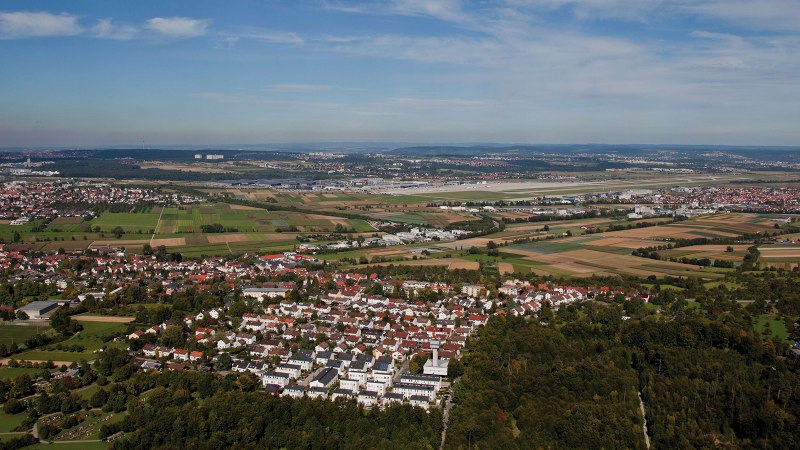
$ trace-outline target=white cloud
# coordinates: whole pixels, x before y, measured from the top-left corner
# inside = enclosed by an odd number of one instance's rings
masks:
[[[195,19],[183,17],[172,17],[168,18],[156,17],[147,20],[146,28],[157,32],[167,36],[180,38],[197,37],[207,34],[207,28],[211,21],[208,19]]]
[[[305,39],[300,36],[296,33],[280,33],[265,31],[256,31],[239,35],[238,38],[247,39],[273,44],[303,45],[305,43]]]
[[[8,39],[38,37],[65,36],[79,35],[83,30],[78,21],[78,17],[67,13],[55,14],[47,12],[6,12],[0,13],[0,38]]]
[[[118,25],[114,24],[112,19],[107,18],[105,19],[98,19],[96,25],[91,29],[92,33],[95,37],[102,38],[120,40],[127,40],[132,39],[138,34],[138,29],[132,26],[124,25]]]

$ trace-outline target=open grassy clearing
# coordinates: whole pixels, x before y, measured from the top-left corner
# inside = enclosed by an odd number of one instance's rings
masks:
[[[11,432],[15,428],[21,424],[27,416],[25,412],[12,415],[6,413],[0,409],[0,432],[5,433]]]
[[[128,345],[124,340],[118,341],[104,341],[103,338],[114,333],[127,331],[127,324],[116,321],[103,322],[87,321],[82,321],[81,324],[85,329],[60,343],[62,347],[76,345],[84,346],[84,350],[79,352],[72,352],[55,349],[57,344],[53,344],[20,353],[13,357],[18,360],[45,361],[63,361],[76,362],[94,359],[94,352],[106,346],[124,348]]]
[[[768,314],[764,314],[759,316],[754,322],[754,328],[763,335],[772,336],[782,340],[789,340],[789,333],[783,320],[776,316]]]
[[[26,368],[16,367],[14,368],[6,366],[2,366],[0,369],[0,379],[5,380],[17,377],[26,374],[32,377],[38,376],[40,374],[44,371],[49,371],[46,369]]]
[[[19,346],[24,346],[24,341],[37,334],[43,333],[50,329],[50,325],[48,323],[44,323],[31,326],[18,324],[11,322],[0,322],[0,344],[5,344],[8,348],[12,343],[16,343]]]

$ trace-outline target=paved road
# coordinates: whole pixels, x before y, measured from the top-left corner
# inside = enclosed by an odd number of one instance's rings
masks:
[[[402,363],[400,368],[395,374],[393,379],[393,383],[397,383],[401,380],[400,379],[404,374],[408,373],[409,369],[410,360],[407,359]]]
[[[322,371],[325,367],[320,367],[320,368],[316,370],[311,373],[305,378],[299,381],[298,384],[301,386],[305,387],[309,386],[311,382],[318,373]]]
[[[453,405],[452,399],[455,385],[460,380],[460,376],[459,378],[454,379],[446,394],[448,397],[445,403],[443,410],[443,426],[441,444],[441,449],[443,449],[445,444],[448,425],[449,419],[449,414],[451,409]]]

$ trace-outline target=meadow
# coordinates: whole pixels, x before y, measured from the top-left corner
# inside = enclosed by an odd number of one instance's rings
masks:
[[[108,322],[94,321],[80,321],[80,315],[74,318],[80,322],[84,329],[59,344],[63,347],[77,345],[84,347],[83,351],[73,352],[56,349],[57,343],[25,351],[13,357],[18,360],[41,361],[53,361],[57,364],[67,362],[78,362],[82,360],[93,360],[96,351],[106,346],[113,347],[126,348],[127,344],[124,339],[116,341],[108,340],[111,334],[125,332],[128,326],[124,323],[120,323],[111,317]]]
[[[5,344],[7,347],[14,343],[23,348],[25,341],[36,334],[43,333],[50,329],[49,323],[42,323],[44,324],[34,326],[20,325],[10,322],[0,321],[0,344]]]

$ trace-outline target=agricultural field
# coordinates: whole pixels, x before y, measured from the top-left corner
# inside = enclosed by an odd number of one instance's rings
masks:
[[[790,270],[800,267],[800,245],[796,244],[776,244],[774,245],[765,245],[759,247],[759,265],[763,267],[772,267]]]
[[[291,251],[297,242],[295,238],[301,232],[312,233],[317,232],[324,233],[350,229],[356,233],[372,233],[376,231],[366,220],[348,219],[320,214],[309,214],[287,211],[272,211],[222,203],[209,203],[164,208],[158,207],[142,212],[113,213],[107,212],[85,223],[81,217],[60,217],[55,219],[42,231],[32,231],[41,221],[13,227],[7,224],[0,224],[0,237],[10,241],[15,231],[21,235],[23,244],[35,250],[55,251],[61,249],[69,251],[110,246],[123,247],[129,252],[140,253],[146,243],[152,247],[165,246],[169,251],[180,252],[189,256],[214,256],[248,252]],[[225,232],[219,233],[203,233],[203,226],[221,224]],[[123,233],[118,238],[113,232],[120,228]]]
[[[153,233],[158,222],[162,208],[158,207],[145,212],[127,213],[119,213],[105,212],[88,222],[92,229],[99,227],[100,231],[111,233],[115,228],[119,227],[128,234],[137,233]]]
[[[600,218],[533,223],[511,224],[502,232],[486,236],[439,244],[440,248],[459,251],[462,257],[472,259],[473,255],[465,256],[464,252],[473,246],[483,249],[490,240],[498,244],[510,244],[500,248],[500,257],[492,259],[502,273],[525,272],[562,277],[578,277],[618,275],[649,276],[694,276],[712,281],[723,277],[727,269],[704,267],[667,261],[662,261],[632,256],[631,252],[637,248],[664,245],[676,239],[713,238],[735,237],[745,233],[762,232],[773,229],[773,225],[767,216],[752,214],[728,214],[724,215],[701,217],[684,221],[627,230],[580,235],[589,227],[606,228],[610,225],[626,225],[634,222]],[[750,245],[744,244],[731,245],[733,251],[728,253],[728,245],[699,245],[662,251],[662,255],[667,257],[710,258],[737,262],[742,260]],[[512,245],[511,240],[531,238],[533,242]],[[549,231],[543,231],[544,225],[548,225]],[[569,232],[572,237],[564,237]]]
[[[503,231],[485,236],[454,241],[377,249],[367,249],[320,255],[323,260],[356,259],[366,258],[371,264],[434,265],[445,265],[451,268],[463,267],[451,262],[458,260],[473,262],[469,267],[477,268],[477,262],[483,262],[495,267],[500,273],[531,272],[544,276],[577,277],[628,275],[642,277],[656,276],[699,277],[710,283],[722,279],[731,269],[710,267],[644,258],[631,255],[638,248],[665,245],[677,239],[714,238],[736,237],[741,234],[774,229],[768,216],[752,214],[729,214],[717,216],[703,217],[676,222],[664,218],[633,220],[597,218],[530,223],[510,224]],[[697,245],[661,251],[665,258],[691,258],[740,262],[751,246],[747,244],[732,244],[730,253],[727,245]],[[468,253],[471,246],[484,250],[490,241],[501,246],[497,257]],[[617,225],[635,227],[620,231],[587,233],[587,229],[604,229]],[[637,222],[661,223],[655,226],[635,228]],[[531,239],[531,242],[513,244],[517,239]],[[542,230],[546,224],[549,231]]]
[[[718,260],[741,261],[746,254],[750,246],[745,244],[738,244],[736,245],[731,245],[732,252],[727,251],[729,246],[723,245],[700,245],[690,246],[661,251],[658,253],[667,258],[680,258],[684,257],[701,259],[706,258],[713,260]]]
[[[242,233],[273,232],[294,227],[299,231],[310,232],[335,232],[337,224],[347,228],[353,228],[357,231],[373,231],[372,227],[362,221],[322,215],[301,213],[288,211],[272,211],[222,203],[215,204],[191,205],[165,208],[157,227],[156,234],[168,235],[201,232],[204,225],[220,224],[227,230],[235,230]]]

